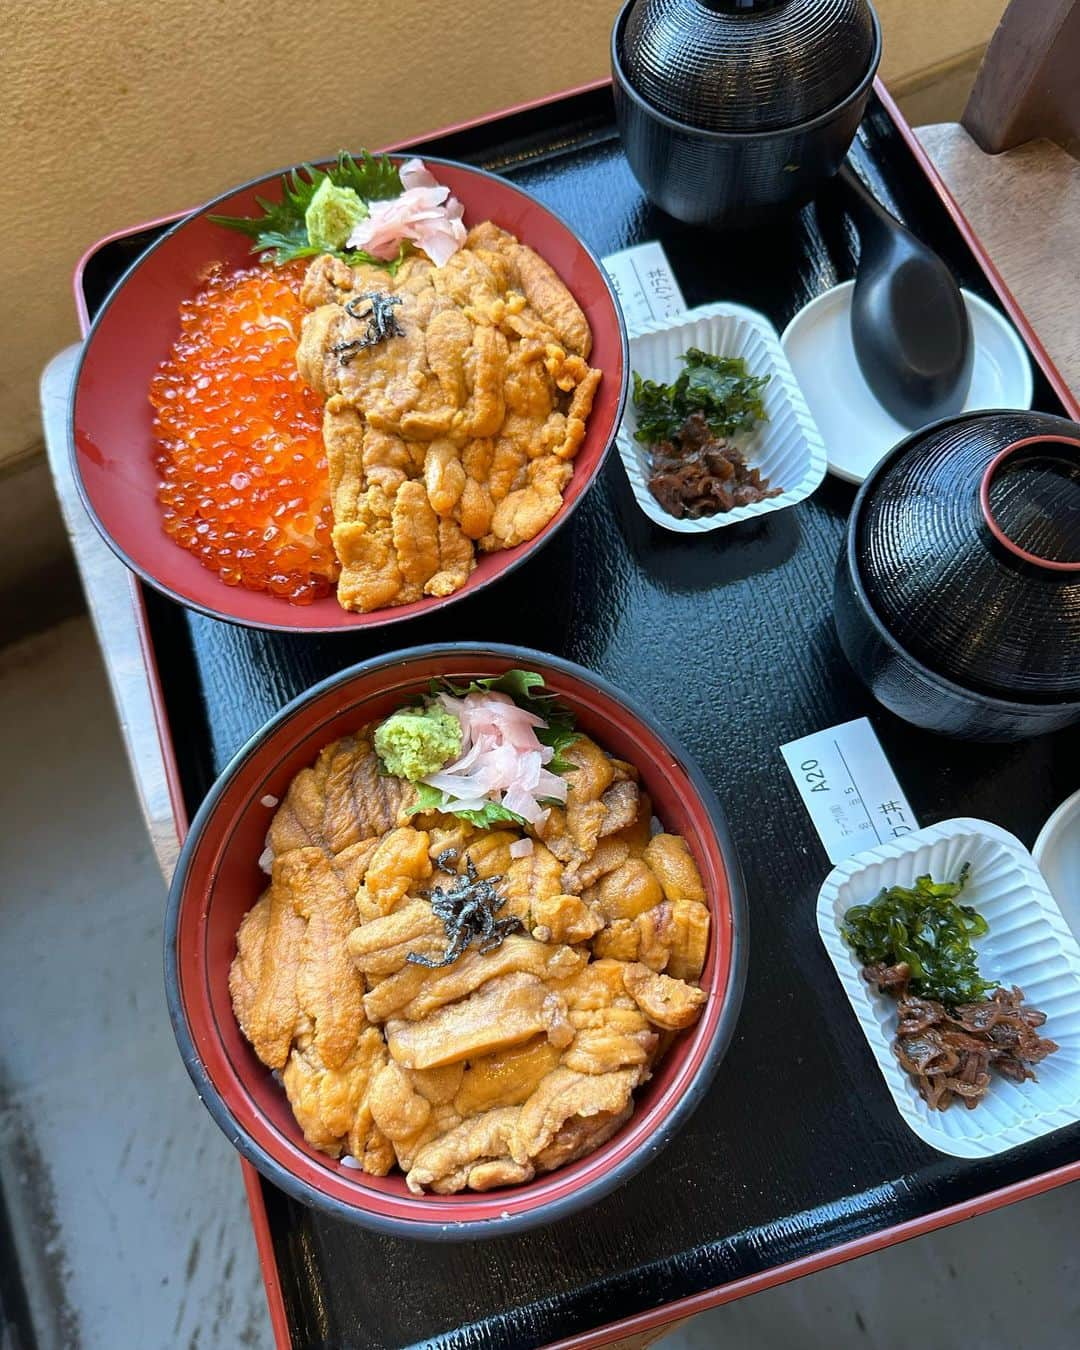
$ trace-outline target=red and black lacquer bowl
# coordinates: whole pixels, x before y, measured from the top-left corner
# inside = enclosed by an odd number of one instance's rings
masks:
[[[211,791],[192,825],[171,887],[165,928],[165,969],[170,1014],[183,1058],[202,1100],[237,1149],[267,1178],[303,1203],[378,1231],[415,1238],[453,1241],[508,1234],[555,1220],[596,1201],[651,1161],[698,1106],[730,1041],[742,998],[747,948],[747,918],[741,873],[715,795],[684,750],[640,707],[604,680],[576,665],[530,649],[452,643],[414,648],[359,664],[318,685],[282,711],[236,757]],[[479,1194],[412,1196],[400,1174],[377,1179],[342,1165],[307,1145],[279,1085],[253,1052],[236,1023],[227,987],[238,924],[266,885],[258,863],[272,811],[263,801],[283,797],[292,778],[332,740],[390,712],[443,675],[457,680],[496,674],[515,667],[537,670],[586,731],[610,752],[636,765],[663,826],[686,837],[702,875],[713,921],[702,984],[710,995],[699,1021],[674,1042],[649,1083],[637,1092],[634,1114],[623,1128],[594,1154],[530,1183]]]
[[[302,608],[270,594],[227,585],[163,532],[157,496],[158,478],[153,459],[150,381],[179,333],[179,305],[197,290],[210,265],[250,266],[249,238],[211,222],[209,215],[247,216],[259,213],[255,197],[280,198],[280,172],[232,190],[177,223],[131,267],[106,300],[87,338],[79,368],[72,407],[72,463],[83,503],[108,544],[142,579],[184,605],[215,618],[270,630],[329,632],[409,620],[472,594],[509,572],[550,539],[572,513],[601,468],[620,422],[628,380],[627,337],[618,301],[600,261],[557,215],[506,179],[463,164],[429,158],[436,175],[464,203],[466,224],[491,219],[531,246],[553,266],[579,302],[591,325],[594,343],[590,361],[604,373],[561,510],[535,538],[514,548],[482,556],[465,587],[453,595],[361,614],[344,611],[333,595]]]
[[[916,725],[948,735],[987,741],[1011,741],[1051,732],[1080,721],[1080,424],[1036,411],[1001,410],[963,414],[934,423],[904,439],[869,473],[853,505],[834,589],[834,613],[840,643],[854,668],[883,706]]]

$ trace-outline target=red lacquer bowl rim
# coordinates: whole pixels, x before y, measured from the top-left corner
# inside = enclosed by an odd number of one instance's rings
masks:
[[[575,476],[564,491],[562,507],[538,535],[523,544],[484,557],[498,560],[486,575],[478,577],[475,571],[463,588],[446,597],[426,597],[420,601],[359,614],[338,607],[324,611],[333,614],[333,621],[306,622],[324,601],[308,607],[294,606],[281,599],[282,620],[278,622],[236,613],[229,597],[262,596],[218,581],[222,596],[221,606],[205,604],[157,576],[153,568],[133,557],[101,520],[81,473],[77,416],[81,379],[103,321],[121,292],[169,241],[191,224],[213,212],[236,195],[269,187],[301,165],[292,165],[237,184],[177,220],[130,265],[108,293],[86,334],[78,359],[70,403],[68,450],[72,473],[82,505],[104,541],[121,561],[147,584],[184,607],[205,616],[244,627],[275,632],[337,633],[406,622],[433,613],[463,598],[472,597],[516,570],[550,540],[573,514],[604,467],[622,419],[629,387],[629,353],[627,329],[617,292],[598,255],[557,212],[506,177],[461,161],[425,154],[425,164],[444,167],[497,184],[499,189],[517,196],[564,231],[595,270],[615,316],[619,371],[603,369],[604,381],[618,379],[617,395],[611,407],[610,426],[588,423],[586,441],[595,436],[601,444],[592,466],[579,478],[580,451],[575,464]],[[161,531],[161,550],[180,548]],[[397,163],[414,157],[405,151],[387,155]],[[321,160],[315,163],[323,167],[333,161]]]
[[[743,995],[747,957],[747,908],[742,875],[718,800],[687,752],[644,708],[601,677],[569,661],[524,647],[464,642],[421,646],[367,660],[323,681],[285,707],[235,755],[200,807],[183,847],[170,890],[165,921],[165,979],[168,1008],[181,1055],[202,1101],[238,1151],[275,1185],[299,1201],[341,1219],[394,1236],[447,1241],[503,1236],[554,1221],[595,1202],[644,1167],[685,1123],[706,1092],[733,1034]],[[664,752],[663,774],[677,784],[675,794],[694,819],[699,858],[717,884],[709,896],[712,930],[703,985],[711,991],[703,1017],[670,1048],[651,1086],[628,1122],[607,1144],[578,1162],[522,1186],[476,1195],[418,1197],[372,1188],[359,1172],[343,1172],[282,1134],[261,1111],[223,1044],[212,1003],[206,946],[209,902],[233,825],[263,797],[266,779],[297,744],[349,708],[349,689],[385,671],[387,680],[363,692],[359,705],[410,679],[409,670],[429,662],[471,662],[455,675],[524,666],[580,688],[579,706],[593,714],[655,743]],[[559,689],[563,701],[573,705],[574,695]],[[318,704],[316,723],[303,718]],[[237,787],[238,776],[248,773],[248,783]]]
[[[995,540],[1006,550],[1028,564],[1053,572],[1070,574],[1080,572],[1080,560],[1060,561],[1049,559],[1025,549],[1008,535],[995,516],[990,497],[992,483],[1002,466],[1019,452],[1040,445],[1065,445],[1080,452],[1080,439],[1059,434],[1035,434],[1015,441],[1003,448],[988,464],[981,479],[979,490],[979,503],[984,520]]]
[[[862,572],[860,538],[863,512],[886,472],[900,457],[925,437],[960,423],[989,420],[999,416],[1022,414],[1069,420],[1056,414],[1046,414],[1039,411],[998,408],[964,412],[940,419],[910,433],[894,445],[870,471],[857,492],[850,511],[834,584],[834,607],[836,591],[841,579],[841,569],[846,568],[859,608],[873,628],[876,636],[893,655],[908,666],[924,681],[939,688],[955,699],[996,712],[1015,713],[1037,717],[1051,709],[1080,707],[1080,701],[1069,699],[1043,703],[1006,698],[972,689],[960,684],[920,661],[892,632],[876,608]]]

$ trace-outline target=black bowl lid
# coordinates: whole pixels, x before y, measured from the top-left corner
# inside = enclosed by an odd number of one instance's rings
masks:
[[[1044,413],[1005,412],[952,419],[913,436],[868,481],[853,523],[856,560],[870,603],[891,634],[924,665],[964,687],[1019,701],[1064,701],[1080,697],[1080,425]]]
[[[761,132],[792,126],[811,119],[841,103],[863,82],[879,48],[878,28],[869,0],[633,0],[626,14],[618,53],[627,80],[648,103],[669,117],[700,129],[724,132]]]

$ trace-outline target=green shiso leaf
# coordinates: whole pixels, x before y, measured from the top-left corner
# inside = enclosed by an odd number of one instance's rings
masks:
[[[434,682],[433,693],[445,691],[461,698],[472,692],[498,691],[507,694],[523,707],[527,705],[532,696],[532,690],[544,690],[544,679],[538,673],[519,669],[512,669],[497,677],[487,677],[464,684],[456,684],[448,679]]]
[[[326,251],[311,244],[305,224],[305,213],[321,183],[328,178],[334,186],[351,188],[364,203],[397,197],[403,191],[397,166],[388,157],[361,151],[355,159],[341,150],[334,165],[326,171],[305,163],[282,176],[282,198],[277,204],[259,196],[255,199],[264,214],[253,217],[208,216],[212,222],[245,234],[253,240],[251,252],[267,255],[277,266],[299,258],[317,256]],[[376,258],[362,250],[340,249],[331,251],[351,265],[365,263],[380,267],[394,274],[407,252],[407,245],[403,243],[396,258],[388,261]]]
[[[425,783],[419,782],[415,784],[418,795],[417,800],[409,809],[407,814],[411,815],[435,811],[445,814],[450,814],[467,821],[479,827],[485,827],[503,823],[522,825],[527,823],[521,816],[494,802],[487,802],[482,810],[454,810],[441,791]]]
[[[701,412],[714,436],[722,437],[749,430],[759,421],[767,419],[761,392],[772,377],[750,375],[744,359],[718,356],[691,347],[681,358],[684,368],[672,385],[666,385],[642,378],[638,372],[633,373],[633,400],[637,422],[635,437],[642,444],[652,446],[675,438],[689,414]]]
[[[397,165],[384,155],[374,155],[366,150],[361,150],[355,159],[343,150],[338,153],[337,165],[328,172],[335,186],[352,188],[363,201],[390,200],[400,195],[403,190]]]
[[[445,810],[443,793],[438,789],[421,781],[414,784],[417,791],[417,800],[407,811],[408,815]]]
[[[522,826],[527,823],[524,818],[497,803],[489,802],[480,811],[455,811],[453,814],[481,828],[496,825],[502,823],[511,823]]]

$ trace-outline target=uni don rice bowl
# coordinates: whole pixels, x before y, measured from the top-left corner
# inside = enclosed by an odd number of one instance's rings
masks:
[[[88,503],[110,541],[149,579],[180,578],[169,592],[227,617],[265,616],[269,626],[319,626],[297,614],[316,605],[324,627],[331,607],[363,618],[435,605],[511,566],[578,498],[607,450],[624,394],[624,344],[618,310],[601,269],[559,221],[508,183],[463,166],[342,153],[327,168],[304,166],[184,221],[136,266],[102,313],[90,337],[75,405],[76,457]],[[126,369],[140,408],[110,406],[93,375],[98,361]],[[97,450],[112,443],[129,447],[140,490],[135,503],[130,461],[121,480]],[[159,251],[178,254],[171,267],[155,261]],[[161,311],[170,289],[177,307]]]
[[[330,1199],[352,1217],[422,1234],[449,1203],[458,1224],[505,1216],[535,1223],[539,1206],[573,1207],[635,1170],[695,1104],[724,1045],[742,988],[734,919],[741,900],[723,855],[715,804],[694,770],[612,691],[578,668],[527,651],[521,666],[491,648],[482,661],[446,647],[360,666],[287,711],[213,793],[188,846],[170,901],[168,951],[178,978],[173,1015],[188,1062],[215,1115],[266,1173],[313,1204]],[[209,989],[220,1047],[206,1043],[199,941],[189,949],[184,932],[205,907]],[[222,867],[211,862],[219,825],[240,809],[244,824],[230,834]]]

